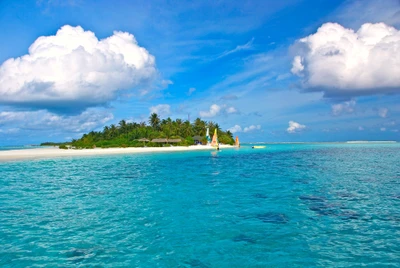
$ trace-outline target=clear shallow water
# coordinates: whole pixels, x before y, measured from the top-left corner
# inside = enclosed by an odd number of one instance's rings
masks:
[[[274,144],[265,149],[253,150],[249,148],[225,149],[220,152],[195,152],[71,158],[0,163],[0,267],[53,266],[71,267],[80,266],[147,267],[349,267],[364,265],[370,267],[400,267],[400,144]]]
[[[15,146],[0,146],[0,151],[9,150],[18,150],[23,149],[40,148],[46,148],[43,146],[27,145],[17,146],[13,145]]]

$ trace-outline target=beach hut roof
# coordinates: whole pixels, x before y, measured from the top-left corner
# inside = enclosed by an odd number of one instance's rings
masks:
[[[181,139],[168,139],[168,142],[175,143],[181,142]]]
[[[157,139],[153,139],[152,142],[159,143],[166,143],[167,141],[168,140],[164,138],[161,138]]]
[[[144,138],[140,138],[142,139],[138,139],[138,141],[143,142],[148,142],[151,140]]]
[[[198,135],[194,136],[193,135],[193,140],[198,141],[202,141],[203,137]]]

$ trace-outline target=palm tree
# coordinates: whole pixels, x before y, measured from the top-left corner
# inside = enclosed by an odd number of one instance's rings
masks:
[[[233,139],[233,135],[230,130],[227,130],[226,134],[231,138]]]
[[[193,128],[196,135],[204,136],[206,131],[206,122],[202,120],[199,118],[198,118],[194,121]]]
[[[122,134],[126,134],[127,132],[127,124],[125,120],[121,120],[119,123],[120,131]]]
[[[160,119],[156,113],[152,113],[149,118],[149,123],[155,130],[159,130],[160,126]]]
[[[181,127],[182,131],[182,136],[184,137],[188,137],[192,136],[193,132],[192,126],[189,120],[186,120],[183,124],[182,129]]]
[[[110,126],[110,134],[111,138],[114,138],[116,136],[117,132],[117,127],[113,124],[111,125]]]
[[[215,128],[217,131],[218,134],[221,130],[221,129],[218,123],[216,125],[215,123]]]

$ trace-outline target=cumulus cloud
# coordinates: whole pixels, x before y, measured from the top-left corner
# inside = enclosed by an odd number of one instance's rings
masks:
[[[60,111],[69,109],[73,106],[75,110],[82,110],[88,107],[101,105],[116,98],[120,90],[132,89],[145,84],[152,80],[156,73],[155,58],[144,48],[139,46],[134,36],[130,33],[115,31],[111,37],[99,40],[92,31],[85,31],[81,26],[73,27],[65,24],[54,36],[40,36],[29,48],[29,53],[23,56],[6,60],[0,67],[0,102],[4,104],[41,108]]]
[[[214,105],[211,105],[208,111],[200,111],[199,113],[200,117],[207,118],[215,117],[216,116],[222,113],[229,114],[238,113],[237,109],[236,108],[232,106],[222,105],[212,104]]]
[[[382,108],[378,110],[378,115],[383,118],[386,118],[388,114],[388,109],[386,108]]]
[[[167,115],[171,114],[170,105],[166,104],[158,104],[160,105],[152,106],[149,108],[150,112],[150,114],[155,113],[162,117],[165,116],[169,116]]]
[[[367,95],[390,93],[400,93],[400,31],[395,28],[382,23],[373,24],[369,23],[363,24],[358,31],[346,28],[336,23],[324,23],[316,33],[298,40],[294,48],[296,53],[292,65],[292,73],[301,77],[303,86],[311,90],[319,90],[324,91],[327,97]]]
[[[379,129],[383,132],[386,131],[386,128],[383,127]]]
[[[248,133],[246,132],[251,132],[256,130],[260,130],[261,129],[261,125],[251,125],[247,127],[242,128],[240,125],[236,125],[228,129],[230,132],[234,133],[243,132]]]
[[[221,110],[221,106],[217,105],[218,104],[214,104],[210,106],[209,111],[200,111],[200,117],[213,117],[219,114]]]
[[[236,125],[228,129],[231,133],[243,132],[242,131],[242,129],[240,125]]]
[[[245,127],[243,130],[243,132],[250,132],[256,130],[260,130],[261,128],[261,126],[259,125],[252,125],[248,127]]]
[[[301,131],[305,129],[306,127],[307,126],[298,123],[294,121],[289,121],[289,126],[286,131],[289,133],[296,133]]]
[[[7,129],[44,130],[50,130],[62,132],[64,131],[78,133],[91,131],[103,125],[114,118],[112,114],[106,111],[101,111],[93,109],[88,109],[80,114],[72,116],[63,116],[52,113],[45,110],[33,111],[6,111],[0,112],[0,125],[4,126],[8,126]]]
[[[349,114],[354,112],[354,108],[356,104],[355,100],[350,100],[352,101],[347,101],[345,102],[332,105],[332,114],[336,116],[346,113],[348,113]]]

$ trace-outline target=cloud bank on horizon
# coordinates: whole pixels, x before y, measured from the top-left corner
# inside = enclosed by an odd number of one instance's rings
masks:
[[[83,110],[89,107],[102,105],[116,98],[120,90],[127,90],[142,85],[153,79],[156,74],[155,59],[145,48],[140,47],[131,33],[115,31],[113,35],[99,41],[92,31],[86,31],[80,26],[74,27],[66,25],[59,29],[54,36],[40,36],[29,48],[29,54],[16,58],[7,59],[0,67],[0,103],[8,105],[54,110],[71,111],[75,113]]]

